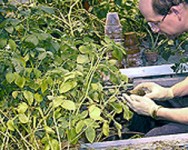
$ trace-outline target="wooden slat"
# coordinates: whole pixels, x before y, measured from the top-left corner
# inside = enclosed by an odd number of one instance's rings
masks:
[[[121,73],[126,75],[130,78],[148,77],[156,76],[169,75],[174,75],[178,73],[174,72],[172,68],[171,67],[175,64],[165,64],[163,65],[152,66],[140,67],[128,68],[124,69],[120,69],[120,71]],[[188,68],[187,66],[186,71],[182,72],[185,73],[187,73],[188,72]]]
[[[187,76],[185,74],[185,76],[167,77],[169,76],[154,78],[135,78],[133,81],[133,86],[135,86],[141,83],[146,82],[154,82],[164,87],[170,87],[179,82],[183,81]]]
[[[116,148],[121,147],[126,148],[130,147],[133,148],[138,149],[138,146],[142,148],[143,149],[153,149],[155,145],[154,144],[164,143],[165,142],[171,145],[171,146],[175,146],[186,147],[187,150],[188,146],[188,133],[181,133],[183,134],[179,134],[167,135],[159,136],[143,138],[135,139],[121,140],[113,141],[101,142],[90,144],[82,144],[81,146],[81,150],[88,149],[103,150],[111,148]],[[160,143],[157,143],[158,142]]]

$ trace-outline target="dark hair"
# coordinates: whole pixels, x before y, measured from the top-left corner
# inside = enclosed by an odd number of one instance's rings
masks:
[[[153,0],[152,5],[154,12],[161,15],[165,15],[169,13],[167,12],[169,12],[171,7],[174,6],[180,5],[179,4],[184,2],[188,3],[188,0]]]

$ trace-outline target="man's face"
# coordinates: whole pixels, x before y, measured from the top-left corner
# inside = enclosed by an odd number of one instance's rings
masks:
[[[166,15],[165,16],[161,15],[155,13],[152,7],[152,0],[140,0],[139,3],[139,9],[141,13],[142,13],[146,20],[149,24],[153,32],[159,32],[165,34],[169,36],[176,36],[184,32],[184,28],[181,23],[176,13],[173,12],[173,11]]]

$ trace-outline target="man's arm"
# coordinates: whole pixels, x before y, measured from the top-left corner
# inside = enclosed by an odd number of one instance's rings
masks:
[[[179,97],[183,96],[188,95],[188,76],[186,79],[178,83],[171,87],[171,88],[173,92],[174,97]]]
[[[160,108],[157,112],[157,118],[159,119],[172,121],[181,123],[186,124],[188,124],[188,108]]]

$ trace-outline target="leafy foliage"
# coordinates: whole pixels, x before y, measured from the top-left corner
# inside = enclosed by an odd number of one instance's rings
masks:
[[[109,60],[106,53],[115,47],[116,51],[121,52],[122,48],[111,40],[103,36],[103,29],[104,23],[94,15],[83,9],[82,4],[79,0],[69,1],[70,0],[45,1],[39,0],[33,3],[13,5],[9,3],[1,4],[0,11],[0,95],[0,139],[1,147],[5,149],[52,149],[56,150],[66,148],[70,148],[70,144],[75,144],[81,142],[89,142],[100,141],[103,136],[109,136],[112,123],[113,127],[121,136],[122,125],[115,119],[115,114],[124,113],[125,120],[131,119],[131,114],[125,102],[117,98],[121,88],[126,89],[127,77],[122,75],[119,70],[115,65],[115,60]],[[106,78],[107,76],[113,88],[109,90],[105,90]]]

